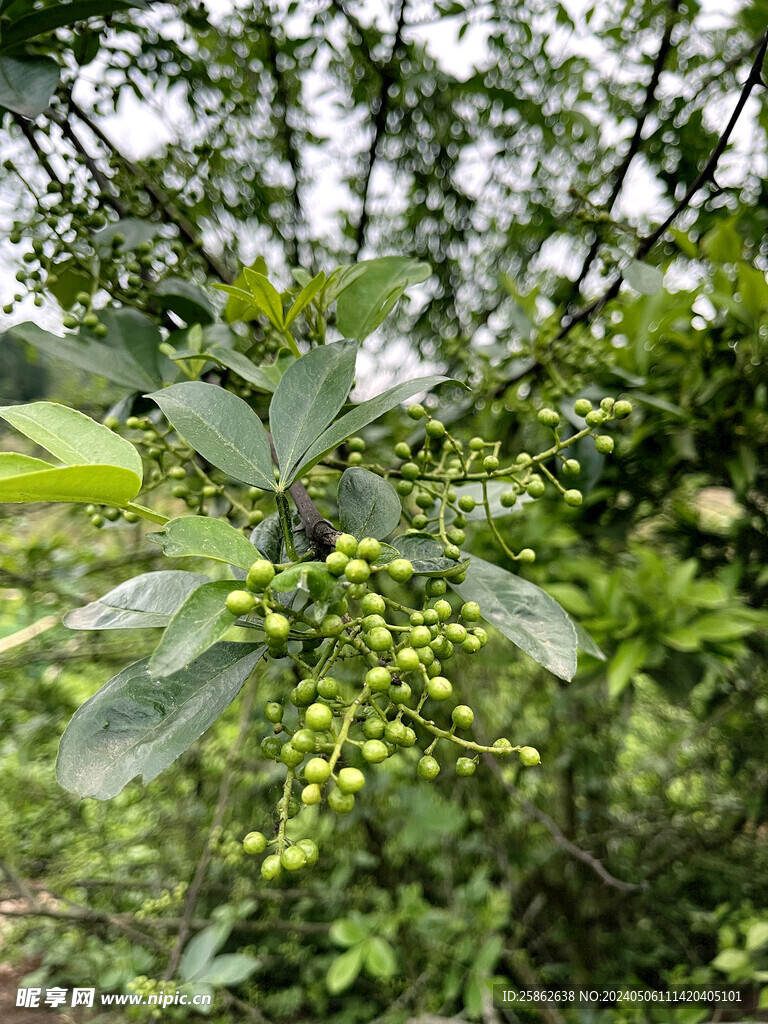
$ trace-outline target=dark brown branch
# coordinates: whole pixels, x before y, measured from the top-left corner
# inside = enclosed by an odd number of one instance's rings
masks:
[[[58,125],[63,135],[81,156],[85,164],[99,188],[103,203],[110,206],[122,218],[128,215],[128,208],[114,193],[112,184],[99,167],[97,162],[87,150],[64,116],[55,111],[48,110],[47,117]]]
[[[229,752],[225,769],[221,779],[217,801],[204,847],[187,894],[177,936],[165,974],[165,981],[173,978],[180,962],[182,952],[192,926],[193,916],[204,880],[214,851],[214,837],[220,828],[223,822],[237,758],[248,731],[255,695],[255,687],[251,684],[246,693],[242,704],[238,734]]]
[[[654,104],[659,79],[671,47],[672,32],[676,23],[681,0],[672,0],[663,35],[652,70],[642,105],[637,115],[635,129],[627,152],[615,171],[614,183],[605,206],[607,213],[611,212],[620,193],[630,166],[642,143],[642,134],[648,117]],[[574,291],[578,293],[579,288],[599,250],[601,239],[598,227],[595,236],[574,284]]]
[[[395,34],[389,59],[380,67],[380,89],[373,127],[373,132],[366,163],[363,180],[361,213],[356,232],[356,259],[363,247],[368,220],[368,199],[373,170],[380,141],[385,133],[389,108],[388,103],[389,88],[394,82],[393,70],[396,53],[400,45],[405,22],[406,0],[399,0],[399,7],[397,12]]]
[[[517,787],[505,780],[501,767],[492,755],[484,755],[486,761],[499,782],[507,792],[515,798],[526,816],[540,823],[551,835],[556,845],[570,856],[588,866],[606,885],[626,893],[640,891],[644,886],[623,881],[614,877],[594,855],[580,847],[566,837],[553,819],[522,795]]]
[[[768,48],[768,31],[766,31],[732,114],[715,147],[708,161],[668,216],[656,229],[640,240],[634,254],[634,259],[642,260],[662,237],[670,225],[687,209],[696,193],[708,183],[712,181],[720,158],[727,147],[731,135],[755,86],[762,83],[762,67]],[[577,324],[597,313],[612,299],[618,294],[625,273],[621,269],[606,291],[596,299],[566,319],[557,337],[561,339]]]
[[[231,282],[232,276],[224,265],[204,248],[200,240],[194,226],[142,169],[123,154],[97,124],[92,119],[69,95],[67,98],[70,110],[106,148],[119,158],[130,175],[135,178],[153,199],[164,221],[177,227],[180,233],[199,253],[213,275],[227,282]]]
[[[51,181],[59,185],[63,183],[53,168],[46,153],[42,149],[30,125],[25,118],[14,114],[13,119],[18,126],[34,153],[39,163],[46,173]]]
[[[322,517],[301,481],[298,480],[288,489],[300,518],[309,543],[314,548],[321,554],[334,549],[336,540],[341,534],[330,522]],[[275,465],[280,465],[271,435],[268,435],[272,457]]]

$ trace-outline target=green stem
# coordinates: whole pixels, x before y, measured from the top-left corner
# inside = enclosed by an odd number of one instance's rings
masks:
[[[354,700],[345,715],[340,732],[330,759],[330,768],[332,773],[341,754],[343,746],[346,740],[353,720],[356,712],[359,707],[371,694],[370,688],[366,685]]]

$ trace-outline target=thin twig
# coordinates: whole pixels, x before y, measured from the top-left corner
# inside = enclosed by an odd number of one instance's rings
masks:
[[[14,114],[13,119],[20,129],[41,166],[48,176],[50,180],[58,185],[62,184],[61,180],[51,164],[46,153],[42,149],[32,129],[27,120],[19,115]]]
[[[597,858],[568,839],[553,819],[521,794],[518,788],[504,778],[502,770],[493,755],[485,754],[484,756],[493,773],[504,788],[517,800],[526,816],[537,821],[549,831],[556,845],[569,855],[587,865],[605,884],[622,892],[635,892],[641,890],[644,886],[623,881],[613,876]]]
[[[668,216],[656,229],[640,240],[634,254],[634,260],[642,260],[665,233],[667,229],[690,204],[691,200],[701,188],[713,179],[719,160],[727,146],[731,135],[755,86],[762,83],[762,67],[768,47],[768,30],[766,32],[732,114],[708,161]],[[612,299],[617,295],[624,277],[624,270],[619,270],[618,274],[604,293],[596,299],[566,319],[557,336],[557,341],[565,337],[572,327],[596,314]]]

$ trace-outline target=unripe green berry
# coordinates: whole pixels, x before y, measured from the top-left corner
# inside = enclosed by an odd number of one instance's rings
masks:
[[[357,552],[358,543],[355,537],[350,534],[342,534],[336,539],[335,550],[345,555],[349,558],[354,558]]]
[[[407,414],[411,419],[418,420],[427,416],[428,415],[422,404],[414,403],[408,407]]]
[[[452,720],[456,727],[462,729],[468,729],[472,726],[474,719],[474,712],[468,705],[457,705],[452,712]]]
[[[577,489],[570,489],[565,491],[563,497],[566,504],[570,506],[576,507],[581,505],[583,499],[582,492]]]
[[[476,770],[476,764],[474,760],[463,755],[462,757],[458,758],[456,764],[456,772],[461,777],[468,777],[473,775]]]
[[[449,540],[455,545],[459,546],[465,542],[466,538],[466,534],[464,530],[454,526],[449,529],[447,535]]]
[[[359,452],[352,452],[347,456],[347,461],[348,465],[353,466],[362,464],[363,460],[363,455]]]
[[[366,673],[365,680],[366,685],[374,692],[383,692],[389,689],[392,680],[389,672],[384,666],[377,666],[372,668]]]
[[[452,693],[452,685],[448,679],[443,676],[436,676],[428,681],[427,687],[427,691],[430,698],[437,701],[441,701],[450,697]]]
[[[263,853],[266,849],[268,844],[265,836],[260,831],[254,831],[247,834],[243,840],[243,848],[246,853],[252,855],[257,855]]]
[[[408,496],[413,490],[413,483],[409,480],[398,480],[395,486],[397,493],[402,496]]]
[[[485,629],[481,627],[477,627],[472,630],[472,634],[478,639],[480,643],[483,647],[487,644],[488,640],[488,635]]]
[[[432,419],[426,424],[425,431],[428,437],[435,439],[444,436],[446,429],[444,425],[440,420]]]
[[[592,410],[592,403],[587,399],[583,398],[577,400],[574,405],[575,414],[581,417],[586,417],[588,413]]]
[[[549,428],[553,428],[557,427],[560,421],[560,416],[554,409],[544,408],[539,411],[537,415],[538,422]]]
[[[307,727],[316,732],[322,732],[328,730],[331,725],[333,717],[331,709],[327,705],[319,703],[314,703],[307,708],[305,715],[305,722]]]
[[[439,597],[446,593],[447,585],[445,578],[428,578],[425,585],[425,592],[428,597]]]
[[[595,449],[601,454],[609,454],[613,452],[614,448],[614,441],[612,437],[608,435],[600,435],[595,438]]]
[[[440,620],[437,611],[433,608],[427,608],[423,613],[423,618],[424,624],[430,627],[437,624]]]
[[[380,739],[373,738],[366,741],[361,748],[361,752],[364,759],[369,763],[377,764],[382,762],[387,759],[389,755],[389,751],[385,743]]]
[[[477,503],[475,498],[471,495],[462,495],[458,501],[458,507],[464,512],[468,513],[473,511]]]
[[[363,736],[367,739],[380,739],[384,734],[385,724],[378,716],[372,715],[363,722],[362,729]]]
[[[301,793],[301,797],[302,803],[306,806],[314,806],[321,802],[322,796],[321,786],[315,783],[310,783],[304,787]]]
[[[173,479],[186,479],[186,470],[181,466],[176,465],[170,468],[168,472],[168,476]],[[126,426],[130,422],[130,418],[126,422]]]
[[[417,772],[419,777],[424,780],[431,781],[439,774],[440,766],[437,760],[432,755],[424,755],[419,761],[417,767]]]
[[[315,680],[311,679],[304,679],[297,684],[290,693],[290,701],[297,707],[306,707],[314,702],[317,692],[317,686]]]
[[[368,563],[361,558],[356,558],[349,561],[345,568],[344,573],[347,580],[351,583],[364,583],[370,576],[370,567]]]
[[[284,712],[283,706],[279,703],[275,701],[271,701],[266,704],[264,713],[267,720],[272,723],[278,723],[282,721]]]
[[[324,637],[334,637],[339,635],[344,629],[344,623],[341,617],[337,615],[329,614],[324,617],[320,625],[320,631]]]
[[[499,459],[493,455],[489,455],[484,458],[482,465],[484,470],[489,474],[499,468]]]
[[[441,622],[445,622],[451,617],[452,611],[450,603],[445,600],[437,600],[434,606],[434,609],[438,616],[438,620]]]
[[[385,737],[389,742],[397,745],[401,745],[403,740],[407,739],[406,727],[402,721],[398,720],[388,722],[385,728]]]
[[[505,757],[511,756],[512,750],[512,745],[508,739],[504,737],[502,737],[493,742],[493,751],[496,756]]]
[[[303,753],[307,753],[314,752],[316,748],[316,739],[315,732],[309,728],[303,728],[296,731],[291,738],[290,742],[292,746]]]
[[[420,476],[421,472],[417,464],[413,462],[406,462],[401,467],[400,472],[403,478],[408,481],[415,481]]]
[[[582,469],[578,460],[571,458],[563,462],[563,471],[565,474],[574,476],[579,474]]]
[[[347,592],[349,598],[353,600],[362,600],[368,592],[368,588],[366,583],[350,583]]]
[[[625,400],[618,400],[613,407],[613,413],[616,419],[620,419],[625,418],[631,414],[632,410],[632,406],[630,402]]]
[[[304,752],[298,750],[290,743],[286,743],[282,748],[280,758],[285,765],[289,768],[296,768],[304,759]]]
[[[366,537],[359,542],[357,554],[358,558],[370,563],[375,563],[379,558],[381,554],[381,544],[377,539],[370,537]]]
[[[307,866],[312,866],[317,862],[319,855],[319,851],[315,842],[307,837],[298,841],[294,844],[304,852],[306,859]]]
[[[420,530],[425,528],[428,524],[428,520],[426,516],[422,514],[418,514],[413,517],[412,524],[415,529]]]
[[[409,635],[409,643],[414,648],[419,648],[427,646],[430,642],[432,638],[429,628],[423,625],[418,625],[413,628]]]
[[[339,772],[337,778],[337,785],[342,793],[356,793],[364,787],[365,783],[365,776],[359,769],[352,767],[344,767]]]
[[[290,632],[290,622],[285,616],[279,613],[270,613],[266,615],[264,622],[264,628],[265,634],[268,640],[281,642],[287,639]]]
[[[226,599],[226,608],[229,613],[238,616],[249,614],[255,606],[255,600],[252,594],[244,590],[237,590],[231,592]]]
[[[343,574],[349,561],[348,556],[339,551],[333,551],[325,559],[326,568],[334,575],[339,576]]]
[[[415,671],[419,668],[420,660],[416,650],[410,647],[406,647],[397,652],[396,659],[397,666],[400,671],[407,672]]]
[[[389,696],[393,703],[399,704],[406,703],[410,700],[412,693],[411,688],[407,682],[401,680],[399,684],[393,684],[389,690]]]
[[[285,849],[281,855],[280,859],[282,867],[289,871],[296,871],[306,866],[306,856],[303,850],[299,847],[295,845]]]
[[[519,752],[519,758],[524,767],[532,767],[538,765],[541,761],[540,753],[536,748],[529,746],[523,746]]]
[[[387,627],[386,619],[380,614],[372,614],[364,616],[361,623],[364,632],[368,633],[377,627]]]
[[[264,738],[261,743],[260,749],[263,756],[271,760],[276,760],[280,757],[283,745],[277,735],[271,735]]]
[[[355,796],[351,793],[343,793],[340,789],[335,788],[328,794],[328,804],[333,811],[339,814],[344,814],[348,813],[353,809],[355,801]]]
[[[367,642],[368,646],[371,650],[379,652],[391,649],[393,645],[393,640],[392,635],[389,630],[383,627],[376,627],[370,633],[367,638]]]
[[[445,637],[454,644],[461,643],[467,638],[467,631],[465,627],[459,623],[450,622],[445,625]]]
[[[304,775],[307,782],[321,785],[329,778],[331,771],[330,765],[328,761],[321,757],[313,757],[307,763],[304,770]]]
[[[261,873],[264,879],[271,882],[279,876],[281,867],[280,857],[276,854],[272,854],[265,858],[261,866]]]
[[[517,501],[517,491],[510,489],[502,492],[499,499],[502,507],[509,508],[515,505]]]
[[[471,451],[479,451],[483,449],[485,445],[485,442],[483,438],[478,436],[475,436],[470,439],[469,443],[469,447]]]
[[[395,445],[394,452],[397,457],[401,459],[411,459],[411,447],[405,442],[399,442]]]
[[[340,685],[337,679],[333,677],[323,677],[317,681],[317,691],[318,695],[328,700],[334,699],[338,697],[340,690]]]
[[[456,544],[450,543],[445,546],[444,553],[446,557],[457,562],[461,556],[460,548]]]
[[[374,614],[383,615],[386,610],[386,603],[384,599],[381,595],[374,593],[368,593],[363,599],[361,605],[362,614],[366,616]]]
[[[477,653],[481,647],[480,641],[473,635],[468,635],[464,640],[461,645],[464,652],[471,655]]]
[[[271,584],[275,574],[275,570],[273,564],[269,561],[265,559],[258,559],[251,565],[246,578],[246,585],[248,589],[256,592],[260,592],[264,590]]]
[[[586,415],[585,419],[588,426],[593,427],[600,426],[603,422],[605,417],[602,411],[598,410],[592,410]]]
[[[348,439],[346,443],[349,450],[355,452],[361,452],[365,450],[366,446],[365,440],[362,437],[356,436]]]
[[[545,484],[541,477],[537,476],[534,476],[527,485],[526,490],[528,495],[532,498],[540,498],[545,492]]]
[[[409,581],[413,575],[414,570],[412,564],[409,560],[402,558],[398,558],[389,563],[386,568],[389,576],[396,582],[404,583]]]
[[[460,617],[467,622],[475,622],[480,620],[481,616],[481,610],[479,605],[477,602],[471,601],[463,604],[460,610]]]
[[[517,554],[517,560],[524,563],[534,563],[536,556],[532,548],[524,548]]]

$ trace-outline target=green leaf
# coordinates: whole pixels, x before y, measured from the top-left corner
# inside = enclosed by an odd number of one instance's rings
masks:
[[[217,957],[201,971],[196,980],[202,983],[206,983],[216,986],[231,986],[240,984],[248,979],[260,965],[260,961],[253,957],[243,954],[225,954]]]
[[[262,423],[248,405],[241,399],[218,386],[201,382],[191,381],[177,384],[147,396],[156,402],[176,431],[181,434],[192,447],[211,463],[234,478],[265,490],[275,491],[275,483],[268,437]]]
[[[0,57],[0,106],[29,119],[34,120],[47,108],[59,84],[60,71],[57,63],[47,57]],[[31,17],[38,17],[38,11]],[[4,32],[3,44],[7,38]]]
[[[369,973],[377,978],[390,978],[397,972],[397,962],[394,950],[388,941],[378,936],[374,936],[368,942],[365,957],[365,966]]]
[[[213,316],[211,306],[201,289],[191,281],[180,277],[168,277],[158,283],[154,291],[155,298],[160,306],[173,312],[188,324],[208,324],[212,322]]]
[[[267,393],[274,393],[288,367],[295,363],[295,357],[290,353],[284,350],[279,354],[277,360],[271,364],[256,365],[245,355],[237,351],[221,345],[214,345],[200,354],[232,370],[254,387]]]
[[[379,326],[409,286],[427,280],[432,273],[429,264],[398,256],[388,256],[357,263],[354,268],[355,274],[347,276],[343,270],[337,289],[336,323],[343,336],[362,341]]]
[[[238,616],[229,612],[226,607],[226,598],[232,591],[241,588],[238,581],[224,580],[204,584],[192,592],[174,614],[167,626],[159,644],[150,660],[150,669],[152,673],[165,678],[185,668],[218,641],[237,620]]]
[[[306,284],[299,294],[285,317],[285,326],[289,327],[296,318],[305,308],[322,288],[326,281],[325,272],[321,271],[318,275]]]
[[[26,472],[13,476],[5,476],[0,473],[0,503],[45,502],[59,501],[64,502],[101,504],[122,507],[134,498],[141,488],[141,478],[131,471],[112,465],[59,466],[34,472]],[[1,454],[0,462],[5,462]]]
[[[718,970],[722,971],[729,974],[740,974],[751,970],[751,963],[749,954],[743,950],[732,948],[723,950],[712,960],[711,966]]]
[[[395,537],[393,543],[402,558],[406,558],[411,561],[416,575],[424,575],[436,578],[449,577],[462,571],[469,564],[468,560],[457,562],[444,556],[444,546],[430,534],[415,532],[409,532]]]
[[[465,582],[459,584],[451,582],[451,586],[464,601],[476,601],[480,606],[484,618],[536,661],[558,677],[567,680],[573,679],[577,665],[577,640],[575,628],[566,613],[545,591],[528,581],[477,557],[472,556]]]
[[[292,471],[309,447],[332,421],[344,403],[353,382],[357,349],[357,343],[339,343],[316,348],[295,361],[284,374],[270,404],[270,426],[281,472],[281,484],[286,485],[293,480]]]
[[[250,537],[250,543],[267,559],[275,563],[279,562],[283,540],[282,526],[277,512],[272,512],[263,521],[255,526]]]
[[[399,524],[402,511],[400,500],[395,490],[389,482],[369,471],[359,467],[351,467],[344,472],[339,483],[338,494],[339,517],[342,530],[360,539],[364,537],[373,537],[380,540],[389,535]]]
[[[441,375],[430,375],[400,384],[377,396],[358,405],[326,429],[308,449],[293,473],[293,479],[297,478],[303,470],[310,468],[347,438],[401,403],[422,391],[426,391],[440,383],[448,381],[459,386],[464,387],[461,383]]]
[[[282,304],[280,295],[265,275],[249,268],[244,268],[243,274],[254,305],[259,309],[276,328],[280,329],[284,327]]]
[[[215,288],[227,292],[229,296],[225,310],[225,317],[228,323],[247,319],[257,311],[255,306],[245,278],[244,269],[239,273],[232,286],[218,283],[213,284]],[[267,269],[265,260],[258,256],[249,269],[266,277]]]
[[[623,275],[625,281],[636,291],[645,295],[653,295],[659,292],[663,286],[663,272],[657,268],[637,260],[632,260],[624,270]]]
[[[337,578],[333,576],[322,562],[306,562],[292,566],[276,576],[271,585],[271,590],[277,593],[288,594],[300,589],[312,598],[316,620],[320,622],[327,612],[329,606],[344,597],[344,588]]]
[[[137,476],[140,485],[143,473],[141,458],[135,447],[108,428],[77,411],[56,403],[46,402],[36,402],[27,404],[0,408],[0,416],[22,433],[69,466],[104,465],[124,468]]]
[[[578,622],[571,620],[575,629],[577,637],[577,646],[578,650],[601,661],[606,661],[606,656],[591,636]]]
[[[339,918],[332,922],[329,931],[329,937],[334,944],[343,947],[349,947],[360,943],[364,941],[368,938],[369,932],[357,921],[351,918]]]
[[[1,452],[0,457],[0,480],[9,477],[40,471],[44,471],[53,468],[52,464],[40,459],[12,452]]]
[[[73,629],[111,629],[165,627],[173,615],[193,591],[210,581],[203,575],[177,570],[164,570],[139,575],[119,585],[97,600],[69,612],[63,620],[67,627]]]
[[[616,697],[622,693],[634,675],[646,662],[649,652],[644,640],[640,635],[622,641],[612,658],[607,673],[607,680],[608,692],[611,697]]]
[[[76,712],[62,737],[57,762],[57,778],[61,786],[79,796],[105,800],[116,796],[131,779],[140,774],[145,783],[150,782],[175,760],[213,723],[232,701],[264,653],[265,647],[254,644],[222,643],[210,649],[188,668],[165,679],[158,679],[149,669],[149,659],[143,659],[118,673]]]
[[[768,920],[758,921],[751,925],[748,931],[746,939],[746,948],[750,951],[754,951],[762,948],[768,944]]]
[[[195,980],[198,976],[208,965],[229,936],[232,925],[227,921],[220,921],[201,930],[187,943],[179,964],[179,974],[182,981],[187,982]]]
[[[258,557],[259,553],[244,535],[225,520],[190,515],[174,518],[164,525],[161,531],[149,535],[149,539],[159,544],[167,557],[181,557],[192,556],[205,557],[247,570]]]
[[[46,282],[47,288],[65,310],[70,310],[75,303],[77,295],[81,292],[91,293],[94,286],[94,279],[92,273],[81,264],[80,260],[74,257],[70,257],[50,266]]]
[[[74,0],[68,3],[58,3],[20,18],[4,29],[0,49],[7,50],[23,42],[65,26],[71,26],[78,22],[127,10],[136,7],[147,9],[146,0]]]
[[[162,373],[154,370],[161,358],[158,350],[154,358],[140,363],[149,340],[156,334],[158,345],[161,339],[157,330],[139,311],[123,309],[119,320],[120,330],[117,336],[111,332],[116,323],[103,310],[101,315],[110,330],[110,341],[117,340],[118,346],[128,339],[132,349],[123,351],[111,344],[103,344],[82,335],[78,337],[68,336],[60,337],[43,330],[33,323],[25,323],[12,327],[8,333],[13,337],[56,359],[63,359],[88,373],[103,377],[132,391],[161,386],[163,379]],[[151,331],[143,322],[151,324]]]
[[[339,956],[332,962],[326,975],[326,987],[331,994],[337,994],[348,988],[357,977],[362,966],[364,947],[360,945],[356,945]]]

